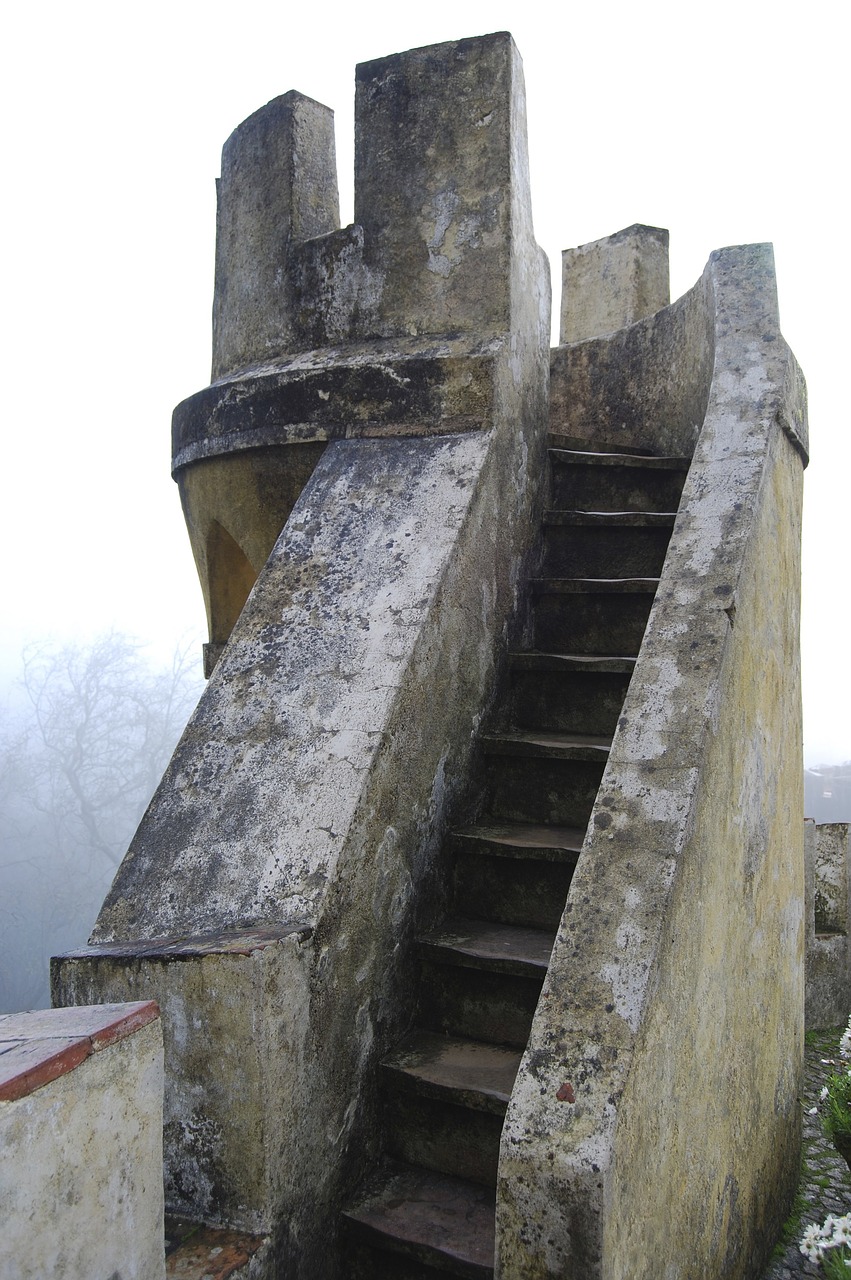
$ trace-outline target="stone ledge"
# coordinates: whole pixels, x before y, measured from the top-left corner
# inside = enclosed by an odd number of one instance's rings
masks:
[[[245,371],[212,384],[180,403],[174,410],[172,425],[172,472],[202,460],[244,450],[344,439],[455,434],[485,429],[493,414],[493,386],[499,342],[469,344],[457,340],[434,344],[377,345],[345,354],[332,347]]]
[[[41,1010],[0,1016],[0,1102],[15,1101],[71,1071],[91,1055],[130,1035],[159,1017],[159,1007],[152,1001],[72,1007],[52,1010]]]
[[[287,926],[275,928],[262,928],[128,941],[102,942],[62,954],[58,959],[95,959],[99,957],[119,958],[182,959],[224,954],[237,955],[249,955],[293,936],[300,942],[306,941],[313,933],[313,926],[305,921]]]

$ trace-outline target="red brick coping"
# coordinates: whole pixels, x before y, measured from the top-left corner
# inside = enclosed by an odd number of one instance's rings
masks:
[[[159,1008],[154,1001],[81,1006],[0,1015],[0,1102],[13,1101],[27,1096],[37,1089],[75,1068],[89,1056],[130,1035],[159,1017]]]

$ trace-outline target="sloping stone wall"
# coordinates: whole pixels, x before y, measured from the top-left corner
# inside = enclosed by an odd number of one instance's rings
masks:
[[[567,903],[533,1030],[509,1107],[500,1160],[497,1275],[637,1280],[662,1274],[746,1276],[764,1259],[794,1190],[798,1158],[804,952],[800,671],[798,643],[802,461],[807,457],[803,380],[779,330],[770,246],[752,246],[713,253],[698,292],[710,312],[703,322],[693,315],[691,332],[713,332],[712,384],[658,594]],[[615,337],[620,351],[644,342],[644,334],[679,328],[662,314]],[[618,368],[618,360],[597,342],[597,369]],[[563,362],[586,371],[590,363],[577,351]],[[693,366],[706,368],[706,356],[696,352]]]

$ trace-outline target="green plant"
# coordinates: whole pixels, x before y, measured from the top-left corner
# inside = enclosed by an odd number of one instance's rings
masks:
[[[820,1097],[822,1108],[821,1119],[826,1134],[833,1139],[844,1136],[851,1138],[851,1068],[829,1075]]]
[[[851,1068],[846,1064],[851,1054],[851,1019],[849,1023],[841,1038],[839,1046],[839,1056],[845,1060],[842,1070],[836,1071],[829,1076],[819,1096],[822,1107],[821,1117],[823,1128],[841,1154],[851,1166]]]

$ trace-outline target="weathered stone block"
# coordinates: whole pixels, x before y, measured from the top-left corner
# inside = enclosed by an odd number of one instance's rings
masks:
[[[610,334],[647,317],[670,303],[668,260],[669,232],[664,229],[640,225],[634,225],[601,240],[563,251],[560,343],[568,344]]]
[[[170,1212],[263,1235],[272,1229],[282,1181],[295,1176],[280,1157],[284,1133],[290,1128],[299,1098],[284,1082],[298,1080],[308,1019],[304,947],[311,930],[293,928],[84,949],[52,962],[52,996],[56,1006],[73,1006],[93,999],[134,1000],[143,992],[155,996],[162,1013],[162,1038],[165,1060],[165,1105],[157,1121],[162,1133],[159,1160],[164,1163],[165,1200]]]
[[[835,1027],[846,1023],[851,1012],[851,949],[849,945],[849,887],[851,883],[851,828],[848,823],[817,824],[808,821],[805,825],[808,885],[807,906],[806,1021],[807,1029]]]
[[[122,1275],[127,1280],[163,1280],[165,1273],[163,1232],[162,1136],[163,1061],[162,1034],[156,1005],[138,1002],[0,1016],[0,1204],[2,1208],[0,1270],[5,1280],[43,1280],[47,1276],[73,1280]]]
[[[213,380],[292,350],[296,321],[292,285],[287,267],[291,246],[334,230],[340,225],[332,110],[296,92],[285,93],[257,111],[234,131],[222,151],[222,172],[217,189],[216,285],[213,312]]]

